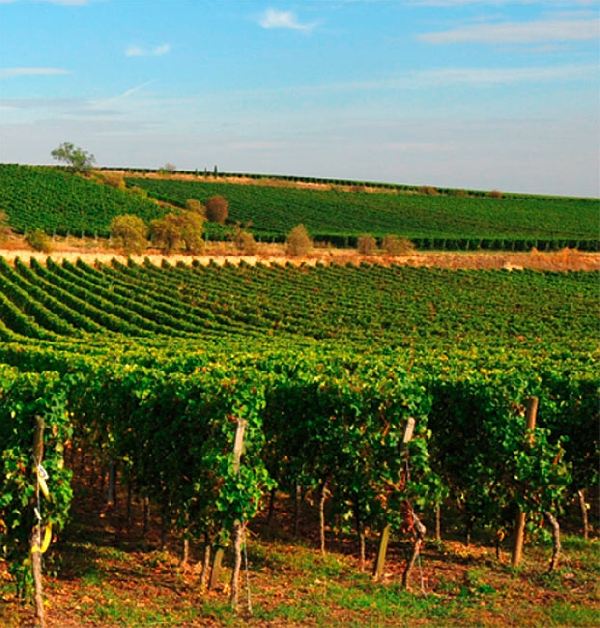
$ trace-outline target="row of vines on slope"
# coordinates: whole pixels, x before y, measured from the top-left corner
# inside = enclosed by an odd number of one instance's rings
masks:
[[[3,482],[0,491],[0,542],[17,571],[28,563],[27,546],[22,542],[32,524],[32,476],[29,462],[34,416],[42,414],[50,428],[47,463],[50,491],[57,497],[43,516],[60,526],[64,523],[70,495],[69,474],[62,452],[80,445],[96,452],[99,462],[116,461],[123,478],[160,506],[164,522],[186,536],[204,540],[209,547],[223,545],[235,521],[251,521],[264,495],[272,486],[291,493],[297,486],[330,495],[330,509],[343,521],[354,521],[359,537],[367,529],[377,530],[390,523],[398,531],[406,520],[406,502],[426,522],[446,495],[458,500],[468,526],[510,530],[516,506],[530,514],[550,512],[558,517],[571,495],[598,482],[598,414],[597,379],[584,373],[497,371],[486,374],[470,372],[457,376],[410,375],[382,361],[361,361],[348,369],[339,359],[322,362],[281,353],[228,361],[226,352],[218,358],[204,356],[191,371],[184,365],[169,371],[125,364],[119,366],[106,359],[63,356],[60,372],[27,373],[4,369],[2,383]],[[542,411],[533,446],[525,438],[523,403],[530,394],[540,395]],[[239,470],[231,463],[235,428],[240,418],[247,422],[245,449]],[[416,429],[405,456],[400,446],[408,417],[416,418]],[[409,460],[411,474],[401,482],[401,472]]]

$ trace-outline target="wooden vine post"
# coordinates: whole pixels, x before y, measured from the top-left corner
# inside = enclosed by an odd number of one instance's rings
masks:
[[[239,595],[239,577],[242,559],[242,546],[244,535],[244,522],[237,520],[233,523],[232,537],[234,556],[234,562],[231,579],[230,588],[230,603],[233,608],[237,608]],[[239,474],[241,456],[243,451],[244,438],[247,423],[244,419],[239,419],[237,425],[234,443],[233,460],[233,468],[235,476]]]
[[[239,418],[234,439],[233,456],[233,471],[237,475],[239,471],[241,457],[243,450],[244,438],[247,422]],[[241,525],[236,520],[232,532],[232,536],[234,547],[234,563],[235,585],[237,590],[237,584],[241,562],[241,536],[238,532]],[[210,591],[218,585],[224,554],[224,550],[221,546],[215,550],[208,587]],[[230,599],[233,600],[234,594],[234,578],[232,574],[231,593]],[[236,540],[239,545],[239,556],[236,546]],[[238,558],[237,574],[235,574]],[[235,594],[237,601],[237,591],[236,589]]]
[[[375,563],[373,573],[373,579],[376,581],[380,581],[383,575],[389,540],[391,530],[391,526],[388,522],[383,529],[381,534]],[[412,438],[415,425],[415,419],[411,417],[408,420],[401,446],[402,452],[406,450],[408,443]],[[399,479],[401,482],[404,471],[400,468],[399,475]]]
[[[517,515],[516,522],[512,558],[512,566],[515,567],[521,563],[524,539],[524,535],[526,516],[524,512],[519,511]],[[539,402],[539,397],[533,396],[528,398],[526,416],[526,428],[529,432],[535,429]],[[531,445],[533,445],[533,433],[530,433],[528,437]]]
[[[35,521],[30,536],[30,549],[32,572],[34,587],[34,599],[35,619],[36,625],[40,628],[45,628],[45,620],[43,598],[42,571],[42,537],[40,503],[40,478],[42,471],[41,463],[43,458],[44,442],[43,437],[45,424],[43,418],[36,415],[33,442],[33,458],[35,481],[35,493],[33,507]],[[46,481],[43,477],[41,481]]]

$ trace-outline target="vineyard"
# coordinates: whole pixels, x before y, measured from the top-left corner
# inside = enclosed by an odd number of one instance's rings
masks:
[[[293,227],[303,223],[316,241],[344,247],[355,247],[360,236],[368,233],[380,239],[389,234],[408,238],[420,250],[473,250],[552,251],[567,247],[584,251],[597,251],[600,243],[597,226],[598,200],[507,195],[503,198],[495,198],[481,194],[458,195],[456,191],[446,190],[443,194],[429,195],[416,189],[400,186],[364,191],[362,186],[344,186],[326,185],[324,189],[303,189],[275,182],[269,185],[236,183],[198,176],[183,180],[167,176],[160,177],[126,176],[127,189],[117,189],[103,183],[101,173],[88,179],[57,168],[0,164],[0,212],[7,214],[9,226],[21,233],[39,228],[52,236],[109,237],[111,220],[118,215],[131,214],[140,216],[146,224],[177,207],[184,207],[188,198],[205,202],[212,196],[223,195],[229,203],[228,228],[207,223],[206,236],[212,239],[225,239],[234,225],[243,225],[261,242],[282,242]]]
[[[492,197],[434,196],[394,191],[364,192],[350,192],[337,189],[317,190],[261,185],[242,185],[234,183],[204,181],[200,178],[187,180],[133,177],[126,179],[128,184],[142,187],[150,196],[184,207],[186,199],[195,198],[204,201],[212,195],[222,195],[229,200],[231,221],[250,225],[250,229],[263,238],[282,238],[297,224],[304,224],[317,239],[329,241],[339,245],[355,244],[358,236],[368,232],[379,238],[391,233],[411,239],[419,249],[494,249],[529,250],[534,246],[541,250],[559,249],[568,246],[585,250],[596,250],[598,237],[597,222],[598,201],[594,199],[511,197],[500,200]]]
[[[124,490],[127,512],[138,502],[160,522],[161,537],[176,539],[186,556],[191,545],[199,554],[198,590],[221,590],[226,576],[230,603],[237,608],[243,546],[251,549],[261,522],[284,510],[290,534],[307,528],[306,510],[313,530],[307,539],[325,554],[331,545],[348,540],[363,570],[377,557],[376,579],[384,581],[386,535],[403,551],[390,554],[403,589],[418,589],[417,565],[426,539],[457,533],[465,542],[484,537],[498,555],[509,550],[520,512],[527,517],[527,542],[541,538],[551,565],[538,564],[539,573],[561,569],[559,522],[572,513],[573,503],[582,503],[582,522],[574,526],[588,535],[597,522],[588,523],[585,500],[597,492],[600,447],[598,441],[598,272],[466,271],[370,265],[201,265],[134,263],[8,262],[0,257],[0,441],[3,445],[0,493],[0,548],[20,594],[25,595],[41,541],[32,549],[32,530],[47,531],[47,562],[55,559],[69,535],[69,511],[76,479],[88,468],[102,478],[103,496],[114,503],[115,483]],[[574,575],[573,596],[583,608],[577,625],[591,625],[598,611],[597,584],[584,572]],[[32,444],[40,435],[39,419],[43,419],[44,451],[32,461]],[[536,424],[529,424],[533,399],[539,402]],[[223,549],[228,575],[219,577]]]

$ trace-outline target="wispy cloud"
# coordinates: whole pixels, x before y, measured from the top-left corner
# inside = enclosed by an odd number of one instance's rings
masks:
[[[12,68],[0,68],[0,79],[12,78],[26,76],[46,76],[63,75],[72,74],[69,70],[59,68],[39,67],[14,67]]]
[[[445,31],[425,33],[417,36],[419,40],[432,44],[473,43],[501,44],[510,43],[532,43],[585,40],[597,39],[600,35],[600,20],[596,19],[572,20],[558,20],[541,20],[529,22],[506,22],[490,24],[480,23]]]
[[[116,96],[101,100],[96,103],[95,107],[105,107],[113,104],[127,98],[151,84],[155,83],[155,80],[151,80],[146,82],[139,85],[135,86]]]
[[[153,48],[143,48],[139,46],[135,45],[129,45],[125,52],[126,56],[131,57],[141,57],[162,56],[171,52],[171,45],[167,43],[159,45]]]
[[[266,29],[271,29],[280,28],[296,30],[303,30],[308,31],[313,29],[316,25],[316,23],[301,23],[293,12],[287,11],[280,11],[269,7],[261,16],[258,21],[259,25]]]

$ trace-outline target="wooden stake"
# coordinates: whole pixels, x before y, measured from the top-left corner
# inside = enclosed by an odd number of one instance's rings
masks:
[[[231,579],[230,588],[230,603],[233,608],[237,608],[239,595],[239,575],[241,567],[242,557],[241,555],[244,532],[244,524],[240,521],[235,521],[233,527],[232,534],[232,538],[234,554],[234,562]],[[238,419],[234,443],[233,458],[233,469],[236,476],[239,472],[240,468],[241,457],[244,445],[244,439],[247,422],[242,419]]]
[[[40,628],[45,628],[45,619],[43,599],[42,564],[41,545],[42,547],[41,527],[39,518],[41,514],[38,509],[40,494],[40,489],[38,469],[42,462],[44,445],[43,436],[45,424],[43,418],[36,416],[33,443],[33,456],[36,476],[34,509],[35,515],[35,523],[31,532],[30,539],[30,545],[32,572],[34,584],[34,599],[35,617],[36,625]]]
[[[383,529],[380,538],[379,544],[373,575],[373,579],[378,582],[381,580],[383,573],[391,529],[391,525],[387,524]]]
[[[515,567],[520,564],[522,557],[522,549],[523,549],[526,514],[522,512],[518,512],[516,520],[515,532],[512,559],[512,566]],[[535,429],[539,401],[538,397],[533,396],[528,398],[526,417],[527,424],[526,429],[529,431]],[[531,446],[533,444],[533,433],[529,433],[527,438]]]

